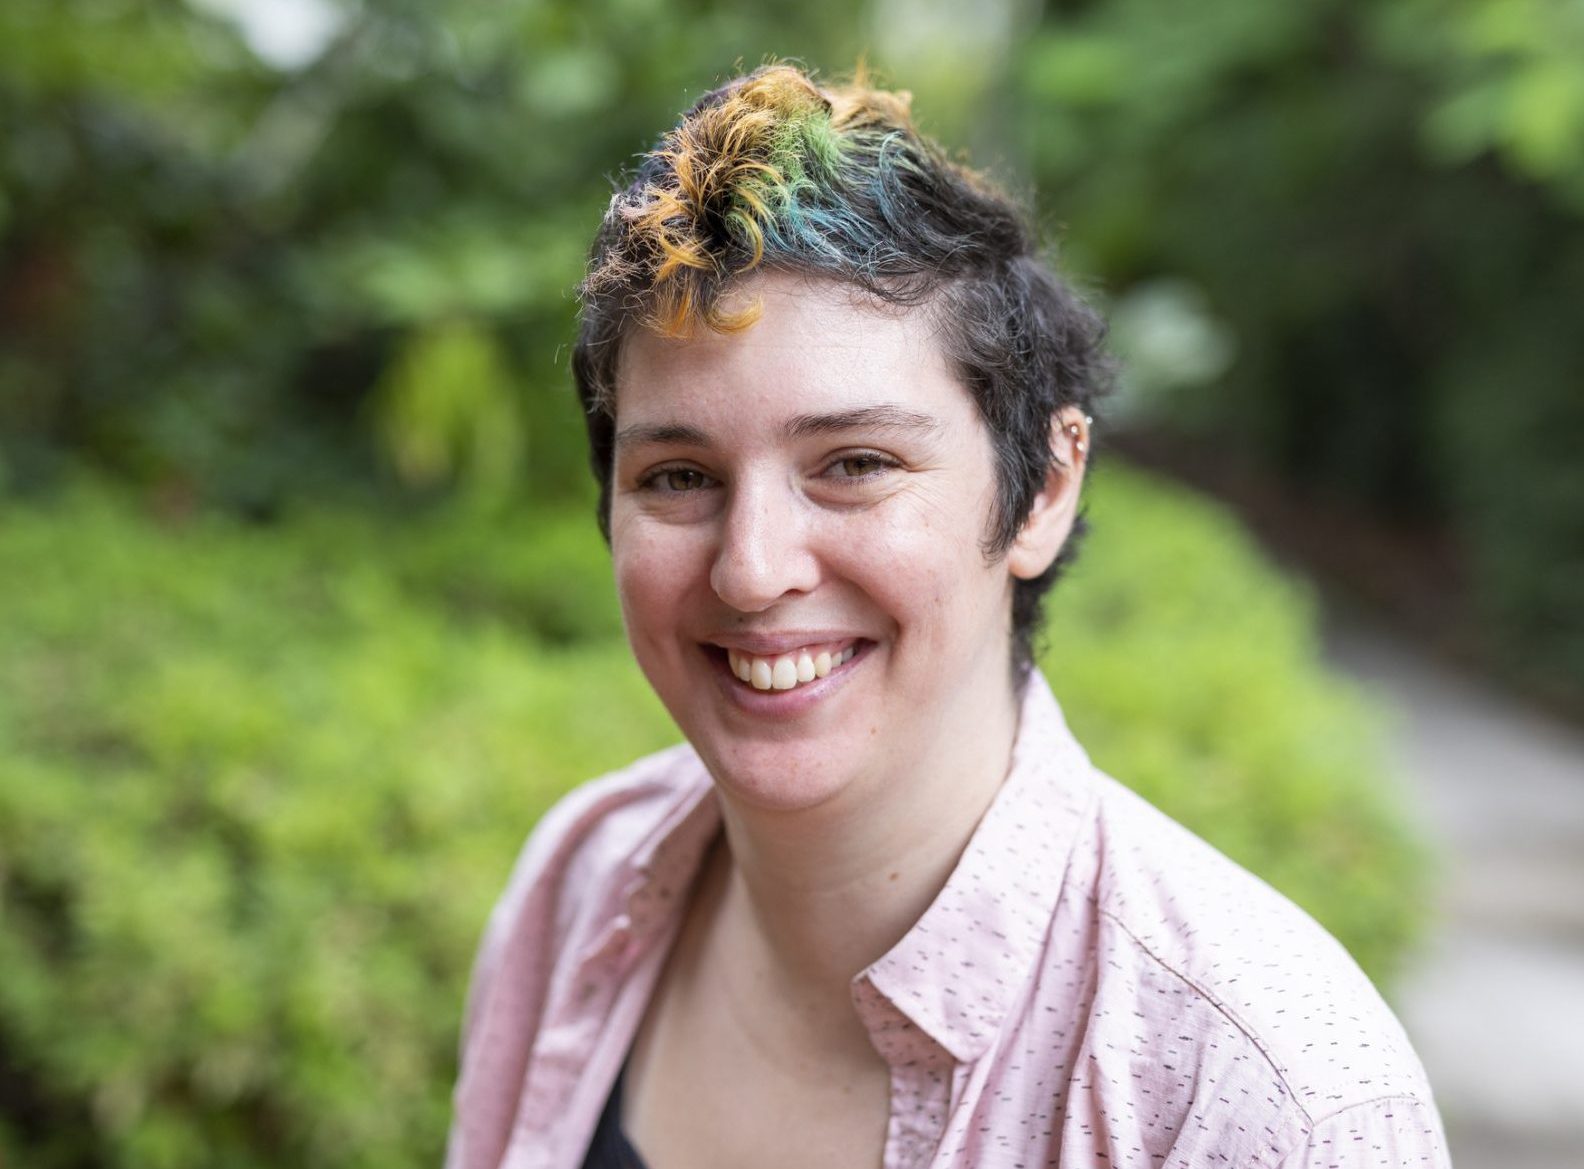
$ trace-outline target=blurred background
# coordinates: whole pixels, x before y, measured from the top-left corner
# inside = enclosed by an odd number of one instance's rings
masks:
[[[608,578],[566,360],[584,251],[616,177],[694,97],[773,53],[839,75],[861,58],[914,96],[920,123],[1030,198],[1072,277],[1105,307],[1128,372],[1105,422],[1085,556],[1055,594],[1044,668],[1097,761],[1295,898],[1342,938],[1400,1010],[1427,1060],[1463,1169],[1573,1166],[1584,1139],[1584,52],[1584,6],[1567,0],[1316,0],[1300,5],[1154,0],[827,0],[752,8],[698,0],[6,0],[0,7],[0,1165],[38,1169],[437,1165],[444,1137],[458,1023],[472,949],[524,833],[561,790],[676,737],[628,659]]]

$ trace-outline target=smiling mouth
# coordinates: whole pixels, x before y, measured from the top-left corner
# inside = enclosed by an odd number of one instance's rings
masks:
[[[712,647],[724,655],[728,669],[741,684],[759,691],[788,691],[826,676],[853,658],[860,648],[855,640],[805,646],[782,654],[762,656],[731,648]]]

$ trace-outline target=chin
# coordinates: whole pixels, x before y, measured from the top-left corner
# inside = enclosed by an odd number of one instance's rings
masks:
[[[689,736],[718,787],[732,800],[767,811],[788,813],[808,810],[826,804],[851,786],[854,777],[850,769],[835,762],[848,752],[823,745],[764,742],[727,744],[719,747]]]

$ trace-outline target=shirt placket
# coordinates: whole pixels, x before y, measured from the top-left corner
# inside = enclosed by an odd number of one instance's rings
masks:
[[[952,1056],[909,1019],[864,976],[853,983],[854,1004],[874,1046],[890,1069],[890,1099],[883,1169],[921,1169],[930,1162],[944,1132],[949,1113],[954,1064]]]

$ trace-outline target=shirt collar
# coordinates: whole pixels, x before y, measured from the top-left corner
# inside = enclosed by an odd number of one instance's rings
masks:
[[[882,999],[959,1062],[970,1062],[984,1053],[1026,985],[1034,963],[1043,948],[1074,844],[1095,795],[1089,761],[1067,728],[1056,700],[1037,670],[1028,679],[1007,779],[975,830],[957,866],[923,916],[894,947],[854,980],[854,1001],[872,1035],[896,1035],[898,1020],[876,1000]]]
[[[686,905],[686,897],[709,848],[721,830],[721,815],[712,780],[705,766],[690,746],[683,744],[677,748],[681,778],[675,798],[657,826],[645,836],[630,858],[622,900],[626,923],[637,938],[646,938],[674,923]]]

